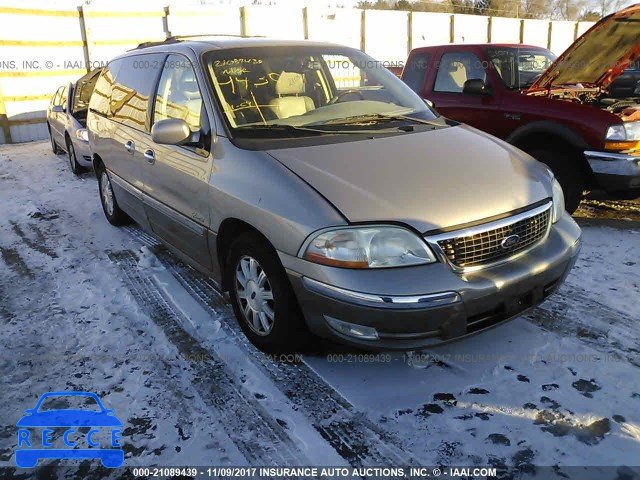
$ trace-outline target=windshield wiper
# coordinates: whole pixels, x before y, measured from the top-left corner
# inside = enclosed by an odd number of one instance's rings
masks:
[[[273,133],[278,134],[289,134],[292,136],[304,136],[346,134],[365,134],[373,132],[365,130],[343,130],[315,128],[310,128],[307,126],[297,126],[285,124],[253,124],[249,125],[245,125],[235,128],[236,136],[239,132],[243,136],[268,136]],[[325,125],[323,123],[316,125]]]
[[[375,113],[373,114],[365,114],[333,119],[315,124],[309,124],[312,125],[327,125],[369,123],[374,122],[408,121],[416,123],[429,125],[435,127],[442,127],[443,125],[426,120],[403,115],[391,115]]]
[[[307,126],[297,126],[286,124],[253,124],[251,125],[245,125],[235,128],[235,132],[244,135],[268,136],[268,135],[273,133],[280,134],[290,134],[294,136],[332,135],[335,134],[359,134],[366,133],[365,131],[357,130],[341,130],[314,128],[311,128]]]
[[[250,125],[246,125],[240,126],[234,129],[236,133],[241,133],[243,136],[247,134],[267,135],[275,133],[278,134],[290,134],[296,136],[321,135],[334,132],[327,132],[323,130],[303,127],[297,127],[292,125],[282,124],[252,124]]]

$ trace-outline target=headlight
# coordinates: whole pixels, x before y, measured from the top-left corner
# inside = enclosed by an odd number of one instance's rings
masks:
[[[623,124],[610,126],[607,130],[606,135],[606,141],[635,141],[640,140],[640,121],[635,121],[633,122],[628,122]]]
[[[424,241],[416,235],[405,228],[388,226],[373,226],[367,227],[341,228],[325,232],[318,235],[308,244],[302,256],[309,261],[326,265],[349,268],[357,268],[362,269],[392,267],[428,264],[436,261],[435,257]]]
[[[81,128],[76,131],[76,136],[77,138],[86,142],[88,142],[89,141],[87,129]]]
[[[565,211],[565,203],[563,191],[558,181],[554,177],[552,184],[552,199],[553,203],[552,210],[552,223],[555,223],[561,218]]]

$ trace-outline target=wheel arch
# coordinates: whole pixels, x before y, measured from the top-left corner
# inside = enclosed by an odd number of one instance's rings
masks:
[[[215,253],[220,269],[220,285],[223,291],[227,291],[229,287],[225,274],[226,262],[230,247],[235,239],[244,233],[251,232],[259,236],[268,245],[275,250],[275,248],[265,235],[254,226],[244,221],[234,217],[229,217],[222,221],[218,230],[216,237]]]
[[[589,149],[589,145],[580,135],[570,128],[557,122],[549,121],[541,121],[525,125],[512,133],[506,140],[509,143],[526,152],[528,152],[534,149],[547,148],[554,150],[561,149],[572,153],[570,161],[576,162],[578,167],[582,169],[586,177],[587,184],[591,185],[593,181],[593,173],[583,154],[585,150]]]
[[[523,146],[529,146],[534,143],[536,139],[543,137],[548,140],[549,136],[553,137],[559,142],[576,149],[583,151],[589,148],[588,143],[577,133],[569,127],[553,121],[540,121],[527,124],[517,129],[506,138],[507,142],[515,146],[524,150]]]

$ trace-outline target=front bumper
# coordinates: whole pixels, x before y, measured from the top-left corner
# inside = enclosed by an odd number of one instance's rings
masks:
[[[317,335],[366,348],[408,350],[453,340],[490,328],[515,317],[539,304],[559,287],[576,260],[580,247],[581,231],[569,215],[565,214],[551,229],[545,241],[512,261],[491,268],[469,273],[456,273],[447,265],[440,263],[414,267],[374,270],[354,270],[323,266],[281,253],[280,257],[287,271],[310,330]]]
[[[73,140],[74,144],[74,148],[76,153],[76,158],[79,165],[89,168],[93,167],[92,166],[92,154],[90,148],[89,143],[79,139]]]
[[[640,156],[636,156],[625,154],[597,151],[585,151],[584,153],[599,186],[608,191],[620,191],[640,189]]]

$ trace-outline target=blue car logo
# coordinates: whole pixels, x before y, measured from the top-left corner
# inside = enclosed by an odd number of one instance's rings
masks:
[[[48,392],[42,395],[34,408],[25,410],[25,415],[17,422],[18,432],[18,446],[15,457],[16,466],[23,468],[31,468],[36,466],[39,459],[88,459],[99,458],[105,467],[114,468],[122,466],[124,461],[124,453],[120,444],[122,422],[114,414],[114,410],[106,409],[95,393],[75,391]],[[73,409],[63,409],[38,411],[44,400],[50,397],[63,397],[65,396],[93,398],[100,411]],[[67,427],[61,439],[65,448],[54,448],[53,427]],[[41,442],[37,442],[29,428],[41,428]],[[87,448],[77,448],[77,442],[86,439]],[[89,429],[86,435],[78,432],[78,428]],[[104,430],[109,430],[108,441],[104,441]],[[105,449],[105,442],[110,448]]]

